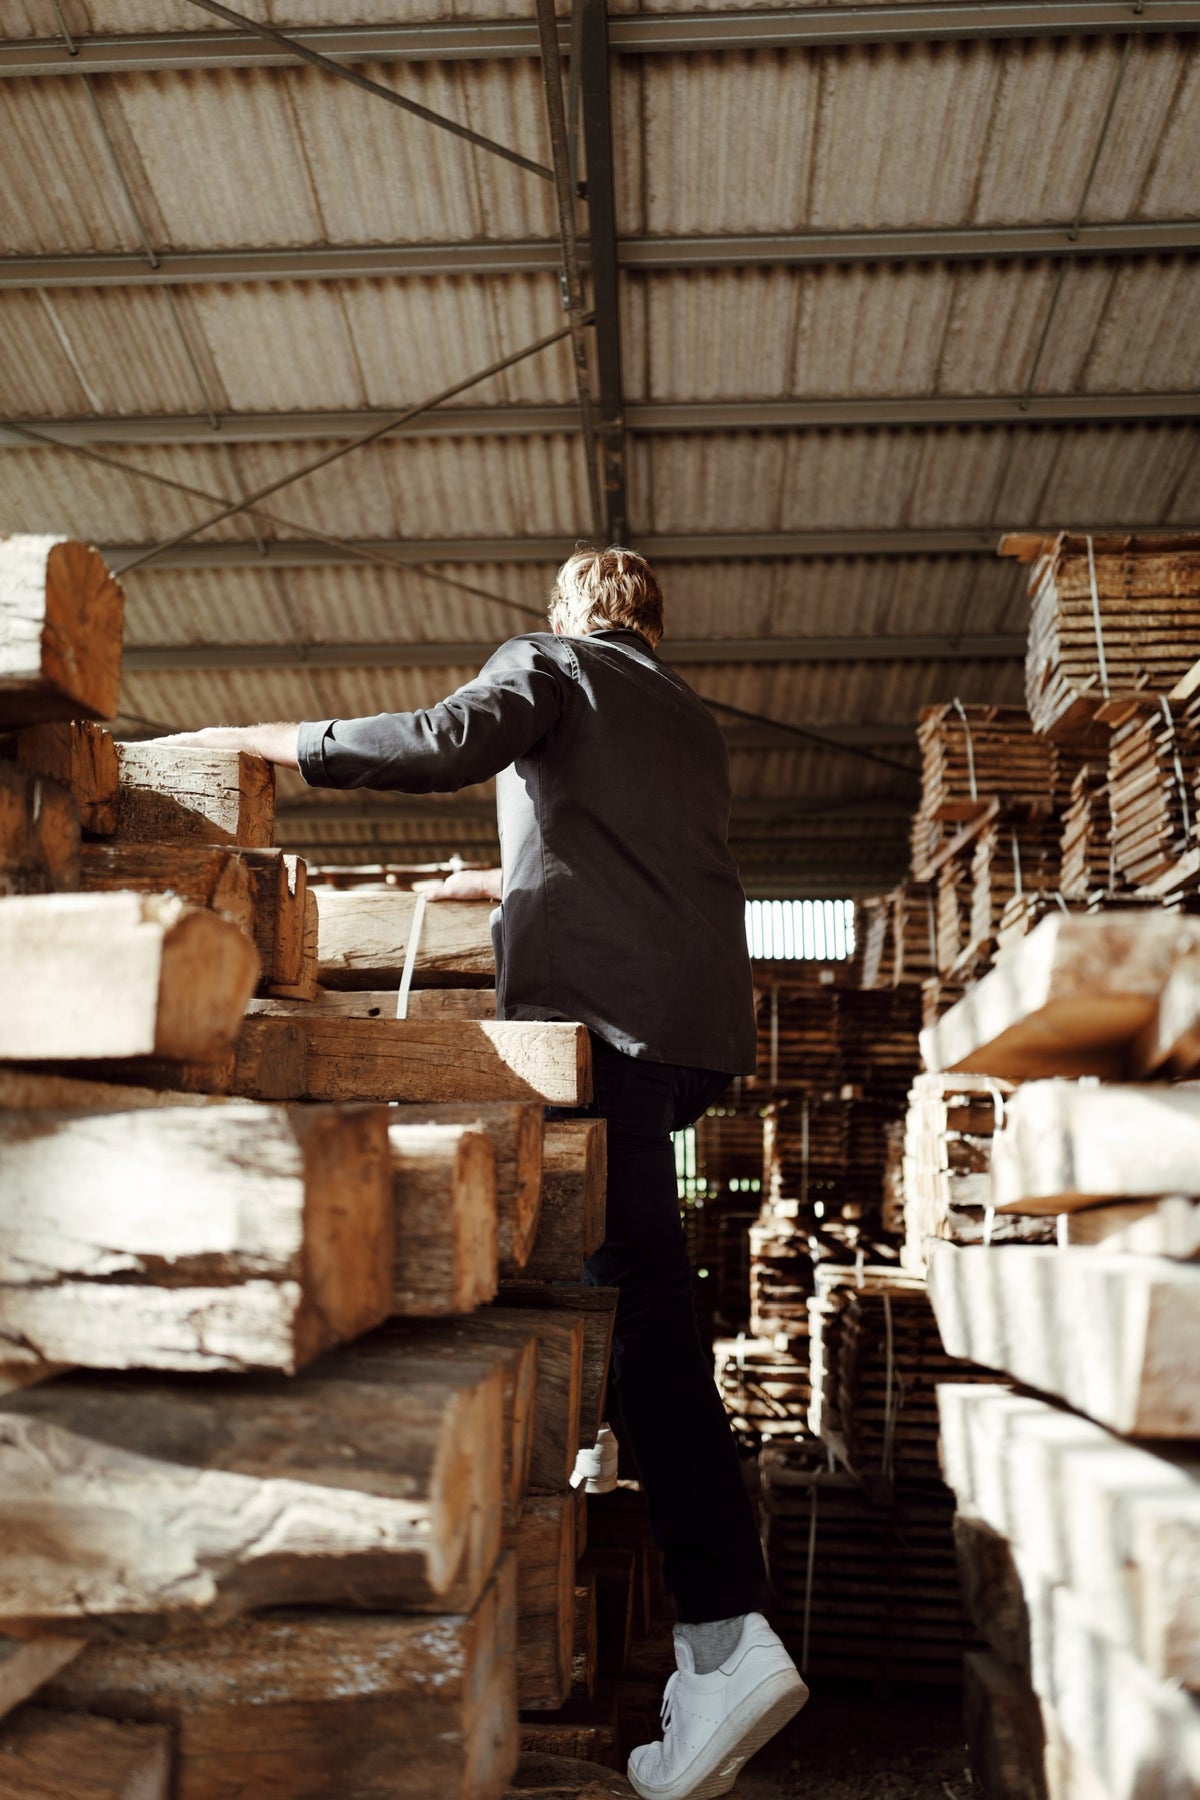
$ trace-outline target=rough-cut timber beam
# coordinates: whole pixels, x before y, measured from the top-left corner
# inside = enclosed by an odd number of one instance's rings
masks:
[[[722,664],[732,662],[785,662],[954,660],[958,661],[1019,659],[1025,652],[1024,634],[1000,634],[957,637],[952,635],[808,637],[728,639],[664,640],[663,657],[672,664]],[[437,642],[429,643],[296,645],[292,644],[127,646],[122,657],[124,671],[265,668],[476,667],[485,662],[496,646],[485,642]]]
[[[995,557],[1001,528],[968,527],[916,529],[861,529],[793,532],[638,534],[637,549],[657,562],[701,560],[715,561],[857,556],[933,555],[973,555]],[[408,564],[559,564],[576,547],[574,536],[522,537],[363,540],[356,546],[366,554],[379,549],[390,561]],[[254,540],[184,544],[158,555],[150,571],[172,569],[359,567],[364,559],[351,549],[300,540],[271,541],[264,552]],[[1172,526],[1112,516],[1106,520],[1072,521],[1072,529],[1097,534],[1169,535],[1194,527],[1185,519]],[[109,565],[122,568],[146,553],[147,546],[110,545],[99,547]],[[1021,529],[1040,536],[1055,536],[1063,521],[1021,521]]]
[[[610,92],[609,32],[606,0],[581,0],[581,96],[587,172],[587,192],[596,361],[598,380],[596,432],[607,542],[623,544],[627,536],[626,457],[618,287],[618,260]]]
[[[1000,0],[979,4],[964,0],[932,0],[928,3],[701,13],[615,15],[609,23],[610,46],[615,54],[641,54],[810,47],[898,42],[1181,32],[1200,29],[1200,0],[1145,0],[1140,11],[1127,0]],[[275,46],[231,31],[203,31],[74,37],[74,56],[59,37],[7,43],[0,50],[0,77],[107,74],[294,65],[294,59]],[[295,38],[324,54],[359,62],[533,58],[538,52],[533,20],[461,20],[383,26],[331,27],[294,32]],[[568,51],[568,21],[559,26],[563,52]]]
[[[1073,237],[1070,223],[1016,226],[714,235],[645,236],[618,240],[617,257],[620,268],[646,270],[821,264],[1154,254],[1200,250],[1200,221],[1186,219],[1080,225]],[[0,288],[117,287],[256,281],[352,279],[521,273],[556,270],[561,259],[557,244],[547,239],[499,242],[427,243],[381,247],[362,245],[158,253],[158,266],[151,267],[142,253],[0,256]],[[590,245],[581,241],[581,258],[590,263]]]
[[[989,424],[1030,425],[1192,419],[1198,414],[1195,392],[1169,392],[1035,396],[1026,401],[1019,395],[629,403],[622,408],[618,390],[603,389],[609,403],[602,425],[609,482],[623,512],[623,453],[621,425],[640,433],[788,430]],[[101,416],[13,422],[67,444],[203,444],[218,441],[208,414]],[[506,436],[576,433],[580,426],[577,406],[527,404],[483,407],[447,407],[413,419],[407,437]],[[334,440],[350,438],[391,415],[385,411],[365,410],[217,414],[220,443]],[[31,448],[29,437],[0,423],[0,447]],[[615,519],[609,538],[621,540]],[[619,374],[619,349],[613,353]]]

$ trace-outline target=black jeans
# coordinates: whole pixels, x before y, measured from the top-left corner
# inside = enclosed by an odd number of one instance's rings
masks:
[[[612,1385],[649,1507],[653,1537],[664,1556],[664,1576],[681,1622],[699,1622],[763,1610],[768,1602],[765,1567],[736,1445],[699,1336],[692,1297],[691,1271],[680,1218],[672,1133],[694,1122],[730,1083],[726,1074],[630,1058],[593,1035],[594,1102],[582,1112],[607,1119],[608,1174],[606,1239],[585,1268],[588,1283],[619,1288],[612,1362]],[[548,1117],[570,1116],[564,1109],[552,1109]]]

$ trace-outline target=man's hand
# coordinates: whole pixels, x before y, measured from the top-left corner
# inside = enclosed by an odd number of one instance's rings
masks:
[[[293,723],[271,723],[245,727],[215,726],[196,731],[168,735],[154,741],[167,747],[201,751],[236,751],[257,756],[270,762],[294,769],[298,768],[298,726]]]
[[[502,872],[499,868],[481,871],[458,871],[442,881],[413,883],[413,891],[424,893],[429,901],[483,901],[500,902],[502,895]]]

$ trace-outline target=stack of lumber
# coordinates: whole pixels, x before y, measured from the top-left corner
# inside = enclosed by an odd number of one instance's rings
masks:
[[[953,1497],[939,1480],[898,1485],[889,1505],[873,1504],[853,1475],[830,1469],[811,1447],[764,1446],[759,1458],[766,1557],[777,1600],[773,1621],[806,1674],[888,1682],[957,1684],[964,1648],[978,1639],[964,1617],[958,1591],[952,1531]]]
[[[945,976],[972,972],[971,936],[975,886],[971,841],[949,845],[938,864],[937,879],[935,958],[938,975]]]
[[[934,890],[933,884],[910,878],[895,889],[892,895],[892,957],[891,978],[893,986],[905,983],[918,985],[933,975],[936,965],[936,932]]]
[[[927,1030],[937,1024],[941,1017],[963,997],[970,983],[964,979],[952,979],[936,974],[923,982],[921,987],[922,1005],[921,1021],[923,1029]]]
[[[772,984],[759,1006],[759,1050],[757,1075],[753,1079],[754,1092],[801,1088],[815,1094],[836,1094],[846,1087],[870,1092],[877,1097],[893,1094],[902,1097],[916,1067],[914,1036],[920,1016],[920,1004],[914,984],[874,989],[818,986],[799,978]]]
[[[810,1378],[807,1334],[781,1332],[770,1336],[747,1336],[718,1340],[714,1345],[714,1365],[717,1386],[739,1442],[756,1451],[763,1442],[778,1440],[792,1442],[803,1436],[810,1397]]]
[[[1034,895],[1045,905],[1052,904],[1059,884],[1061,831],[1057,817],[1046,814],[1026,819],[998,817],[983,828],[974,843],[972,858],[972,895],[967,958],[972,962],[989,962],[993,958],[1003,925],[1014,926],[1016,908],[1025,914]]]
[[[1133,887],[1166,891],[1185,884],[1194,887],[1200,877],[1200,857],[1195,854],[1200,832],[1196,801],[1196,781],[1200,770],[1200,704],[1195,700],[1174,704],[1164,696],[1130,704],[1122,718],[1114,721],[1109,757],[1108,782],[1111,808],[1113,856],[1117,869]]]
[[[764,1208],[757,1223],[750,1228],[749,1315],[750,1328],[753,1335],[795,1343],[807,1338],[808,1300],[813,1291],[814,1243],[809,1227],[808,1210],[799,1203],[782,1201]]]
[[[1188,1659],[1197,1637],[1192,1539],[1200,1513],[1194,1446],[1200,1435],[1200,1266],[1200,1097],[1191,1083],[1172,1085],[1161,1077],[1192,1074],[1200,1062],[1200,951],[1196,920],[1149,907],[1048,919],[928,1037],[930,1060],[1023,1083],[1005,1100],[1003,1129],[993,1136],[987,1197],[993,1229],[990,1245],[926,1237],[930,1295],[947,1351],[1036,1391],[1037,1397],[997,1385],[940,1386],[943,1467],[960,1505],[956,1523],[964,1596],[989,1649],[966,1659],[967,1717],[974,1769],[985,1794],[1096,1795],[1096,1800],[1193,1794],[1200,1779],[1200,1708]],[[1020,1241],[1039,1226],[1054,1230],[1055,1243]]]
[[[1195,537],[1084,536],[1062,532],[1053,538],[1013,534],[1001,540],[1000,552],[1030,564],[1031,621],[1026,664],[1026,699],[1034,730],[1063,742],[1086,739],[1107,704],[1145,694],[1168,693],[1194,662],[1200,626],[1200,544]]]
[[[923,1276],[927,1267],[926,1240],[933,1238],[963,1244],[1022,1240],[1049,1242],[1054,1240],[1054,1222],[997,1214],[987,1217],[992,1201],[990,1170],[1012,1085],[986,1076],[930,1073],[916,1077],[911,1093],[905,1128],[904,1167],[904,1245],[900,1259],[909,1271]]]
[[[1073,778],[1068,801],[1062,811],[1061,865],[1060,882],[1062,893],[1069,898],[1083,899],[1096,890],[1111,891],[1117,884],[1112,832],[1112,815],[1109,797],[1107,760],[1098,755],[1083,764]]]
[[[1004,809],[1047,808],[1051,787],[1051,752],[1048,743],[1034,735],[1026,709],[952,702],[922,710],[916,734],[922,754],[922,811],[931,821],[958,822],[975,819],[997,799]]]
[[[862,945],[861,984],[864,990],[889,985],[890,976],[892,924],[890,895],[864,896],[856,902],[855,915],[856,940]]]

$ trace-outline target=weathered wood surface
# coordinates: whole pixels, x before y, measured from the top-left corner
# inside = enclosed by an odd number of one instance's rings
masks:
[[[117,711],[120,685],[124,593],[95,550],[81,543],[44,534],[0,538],[0,725],[21,725],[86,716],[110,719]]]
[[[112,1722],[84,1715],[57,1713],[38,1707],[27,1707],[0,1725],[0,1800],[170,1800],[171,1738],[164,1727]]]
[[[471,1610],[494,1566],[500,1536],[503,1378],[499,1365],[388,1370],[382,1358],[365,1374],[358,1350],[352,1369],[337,1351],[301,1376],[174,1377],[70,1375],[0,1401],[0,1624],[86,1636],[147,1635],[226,1620],[246,1610],[285,1605],[359,1606],[426,1612]]]
[[[232,1044],[219,1055],[203,1061],[183,1062],[174,1059],[142,1057],[94,1060],[87,1065],[99,1080],[206,1096],[219,1096],[270,1101],[301,1099],[307,1088],[307,1037],[301,1024],[245,1017]],[[75,1064],[63,1061],[49,1065],[50,1071],[69,1076]]]
[[[495,1022],[448,1019],[430,1021],[302,1018],[308,1041],[308,1098],[329,1100],[352,1099],[437,1103],[538,1099],[550,1105],[583,1105],[590,1090],[590,1044],[585,1026],[560,1023]],[[282,1020],[262,1019],[263,1026],[287,1024]]]
[[[0,1637],[0,1719],[5,1716],[31,1696],[68,1663],[78,1656],[84,1646],[83,1640],[57,1637],[22,1639]]]
[[[28,772],[17,763],[0,761],[0,898],[20,894],[40,894],[76,889],[80,880],[80,823],[77,805],[68,790],[57,783]]]
[[[528,1485],[536,1491],[565,1491],[574,1465],[578,1443],[578,1424],[585,1356],[585,1332],[582,1319],[539,1305],[513,1307],[502,1289],[500,1298],[504,1302],[476,1316],[488,1322],[488,1329],[522,1338],[532,1332],[537,1338],[537,1386]]]
[[[259,970],[255,950],[240,930],[210,912],[188,907],[177,899],[129,894],[67,895],[7,899],[0,908],[0,1058],[25,1061],[153,1055],[189,1061],[219,1056],[235,1039]]]
[[[596,1577],[592,1572],[582,1578],[577,1565],[574,1601],[575,1609],[575,1624],[572,1661],[571,1697],[591,1700],[595,1694],[598,1674],[597,1597]]]
[[[1050,916],[936,1023],[921,1033],[921,1047],[927,1068],[971,1071],[1014,1080],[1089,1074],[1118,1078],[1125,1073],[1134,1041],[1150,1020],[1165,982],[1176,962],[1200,949],[1200,920],[1149,910]]]
[[[602,1762],[566,1754],[559,1755],[523,1750],[514,1785],[506,1793],[503,1800],[633,1800],[635,1791],[624,1776]],[[561,1740],[573,1742],[579,1749],[598,1750],[600,1734],[596,1728],[560,1726],[547,1722],[543,1725],[522,1723],[521,1742]],[[609,1734],[613,1761],[617,1757],[615,1731]]]
[[[401,978],[418,897],[392,888],[337,889],[323,885],[317,890],[320,916],[319,980],[326,988],[397,989]],[[438,902],[425,906],[414,971],[414,986],[456,986],[473,985],[494,988],[495,972],[488,905],[474,902]]]
[[[244,1105],[81,1114],[17,1111],[0,1114],[0,1346],[5,1356],[104,1368],[146,1367],[185,1370],[264,1368],[295,1370],[326,1348],[372,1328],[392,1311],[393,1200],[386,1113],[383,1108],[291,1108]]]
[[[396,1113],[397,1122],[440,1124],[481,1124],[491,1139],[494,1156],[501,1274],[505,1276],[517,1276],[527,1263],[536,1235],[541,1206],[544,1109],[539,1102],[522,1101],[478,1104],[405,1105]]]
[[[14,741],[17,760],[30,772],[65,786],[75,799],[84,833],[99,838],[110,836],[116,827],[119,770],[116,745],[110,733],[91,721],[78,719],[28,726],[16,733]]]
[[[992,1141],[991,1202],[999,1212],[1060,1213],[1111,1198],[1140,1199],[1200,1191],[1200,1089],[1145,1085],[1109,1084],[1082,1086],[1067,1081],[1042,1081],[1023,1085],[1006,1105],[1004,1130]]]
[[[470,1019],[493,1019],[497,1016],[495,988],[446,988],[415,988],[409,991],[407,1018],[412,1019],[463,1018]],[[340,1018],[393,1018],[397,1017],[398,989],[333,989],[319,988],[312,998],[314,1016]],[[270,1002],[256,1002],[262,1011],[271,1011]],[[314,897],[321,890],[313,888]]]
[[[545,1126],[542,1162],[542,1199],[537,1235],[523,1274],[526,1280],[579,1282],[585,1261],[603,1243],[607,1176],[606,1123],[600,1119],[548,1120]]]
[[[1004,1664],[1028,1680],[1032,1664],[1031,1622],[1009,1540],[980,1517],[960,1506],[954,1515],[953,1526],[957,1570],[964,1611]]]
[[[1030,1687],[998,1657],[989,1651],[967,1651],[964,1656],[963,1709],[970,1763],[974,1779],[985,1800],[1048,1800],[1044,1764],[1044,1731],[1038,1702]]]
[[[639,1583],[640,1557],[636,1550],[617,1546],[594,1546],[587,1551],[580,1565],[580,1574],[594,1578],[597,1589],[598,1626],[598,1669],[603,1676],[619,1676],[625,1670],[632,1644],[636,1596]]]
[[[285,982],[271,980],[267,985],[267,994],[278,1000],[314,1002],[321,993],[317,979],[318,966],[319,913],[315,892],[308,889],[306,882],[298,970],[295,980]]]
[[[0,1064],[0,1108],[12,1110],[94,1112],[127,1111],[150,1107],[185,1105],[223,1104],[218,1098],[61,1075]]]
[[[1052,1710],[1067,1745],[1091,1769],[1114,1800],[1136,1800],[1151,1794],[1164,1800],[1191,1800],[1200,1785],[1200,1701],[1172,1683],[1155,1678],[1140,1661],[1091,1626],[1082,1603],[1069,1587],[1052,1583],[1023,1551],[1013,1550],[1004,1565],[988,1545],[989,1579],[1008,1589],[1000,1603],[1005,1614],[1024,1614],[1028,1643],[1028,1670],[1031,1689]],[[960,1559],[970,1561],[975,1547],[971,1533],[960,1537]],[[986,1632],[987,1611],[974,1615],[976,1624]],[[970,1597],[978,1603],[982,1597],[977,1583]]]
[[[174,1800],[391,1800],[498,1800],[517,1764],[515,1558],[505,1556],[470,1616],[411,1617],[389,1613],[293,1612],[250,1618],[159,1644],[95,1644],[48,1689],[49,1703],[169,1726],[175,1746]]]
[[[929,1240],[929,1293],[947,1354],[1003,1372],[1028,1385],[1058,1397],[1115,1431],[1138,1437],[1185,1438],[1200,1435],[1200,1393],[1193,1375],[1200,1362],[1200,1268],[1166,1259],[1113,1254],[1097,1249],[1028,1245],[964,1246]]]
[[[580,1386],[578,1446],[590,1448],[595,1442],[600,1423],[604,1419],[615,1317],[619,1296],[618,1289],[587,1285],[558,1283],[543,1285],[523,1281],[502,1283],[498,1296],[498,1304],[525,1309],[548,1309],[581,1317],[585,1327],[583,1367]]]
[[[1200,1468],[1191,1452],[1169,1457],[1120,1440],[1086,1418],[1001,1385],[947,1383],[938,1387],[943,1470],[963,1512],[975,1514],[1050,1582],[1072,1589],[1094,1630],[1129,1653],[1158,1678],[1200,1690],[1200,1622],[1194,1597],[1200,1590]],[[1020,1654],[1028,1629],[1022,1615],[1010,1612],[997,1646],[1006,1657]],[[987,1591],[994,1594],[1003,1581],[1003,1562],[987,1578]]]
[[[150,741],[118,745],[120,779],[116,836],[122,841],[146,843],[218,843],[270,849],[274,834],[275,774],[273,765],[242,752],[184,748]]]
[[[1172,1195],[1160,1200],[1093,1206],[1068,1214],[1066,1221],[1068,1243],[1082,1245],[1103,1245],[1108,1251],[1191,1260],[1200,1257],[1200,1202],[1188,1196]]]
[[[575,1512],[573,1495],[529,1495],[519,1522],[506,1533],[506,1546],[515,1550],[518,1576],[517,1682],[518,1702],[522,1709],[555,1709],[567,1699],[571,1687],[575,1623]]]
[[[498,1280],[494,1157],[487,1133],[476,1126],[403,1124],[389,1127],[396,1226],[392,1311],[406,1316],[425,1317],[467,1313],[493,1299]]]
[[[1194,1075],[1200,1064],[1200,957],[1189,957],[1172,968],[1162,989],[1152,1016],[1133,1047],[1133,1070],[1139,1076],[1155,1075],[1181,1077]]]
[[[538,1338],[535,1329],[489,1306],[469,1315],[427,1323],[396,1320],[370,1341],[401,1344],[414,1362],[426,1357],[497,1362],[503,1371],[503,1476],[504,1524],[509,1525],[518,1520],[530,1480],[538,1391]]]

